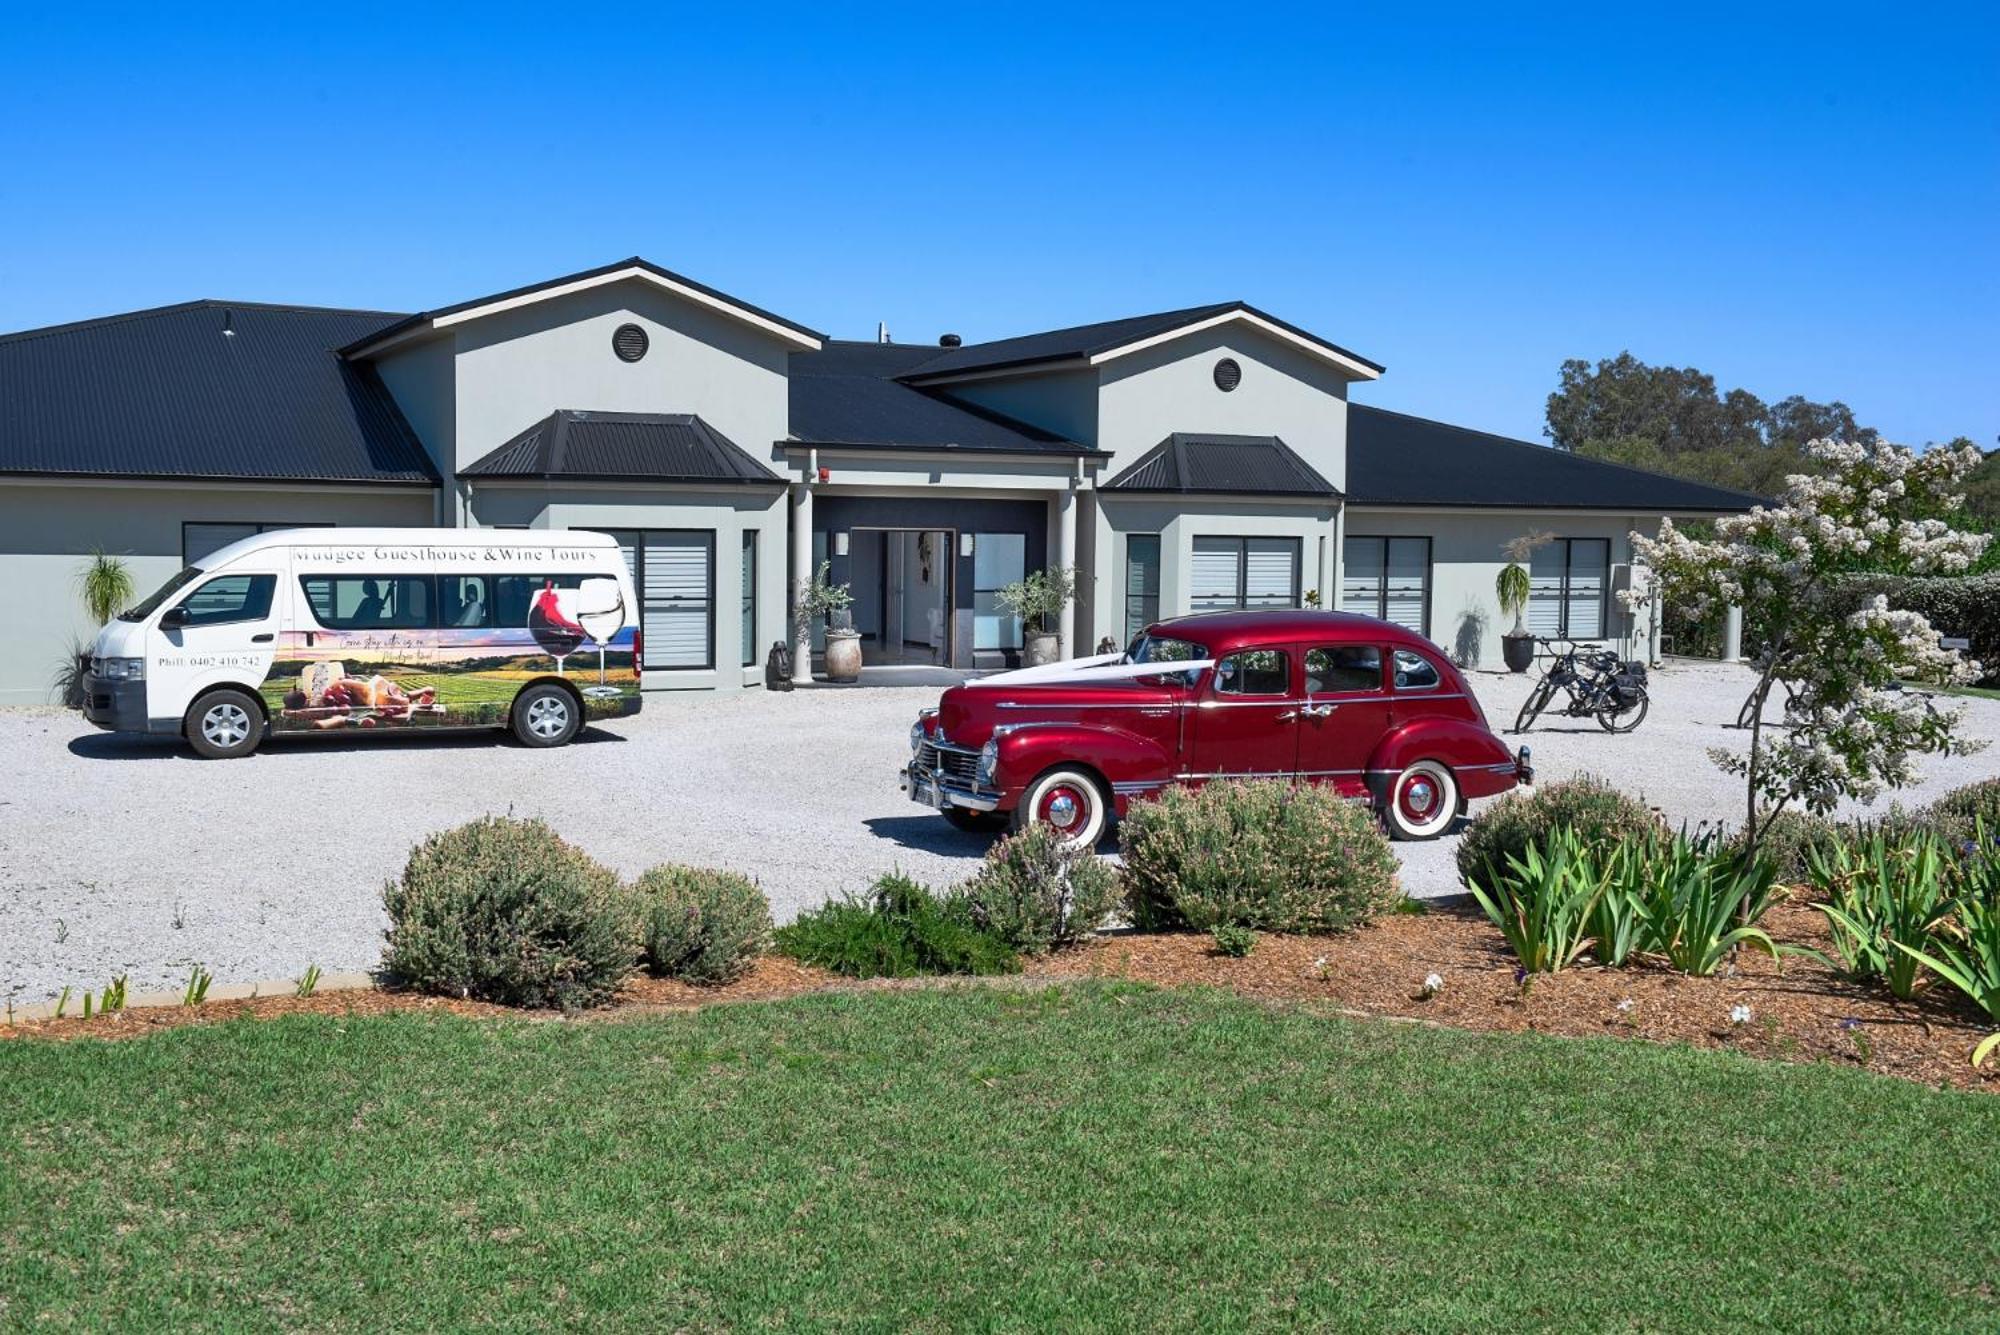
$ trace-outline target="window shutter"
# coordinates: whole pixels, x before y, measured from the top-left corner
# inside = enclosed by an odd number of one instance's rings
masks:
[[[1246,539],[1244,594],[1244,607],[1291,607],[1296,605],[1297,576],[1300,557],[1300,545],[1297,539],[1254,539]]]
[[[1429,565],[1428,540],[1420,538],[1396,538],[1387,540],[1387,564],[1383,618],[1420,634],[1426,633],[1425,610]]]
[[[1530,564],[1531,592],[1527,614],[1528,629],[1535,635],[1549,637],[1562,634],[1562,604],[1564,565],[1566,558],[1566,544],[1556,542],[1538,549],[1533,553]]]
[[[1344,610],[1370,616],[1379,615],[1382,604],[1384,575],[1382,539],[1362,537],[1348,537],[1343,546],[1342,605]]]
[[[643,582],[645,661],[646,668],[698,668],[710,666],[710,591],[712,587],[712,536],[704,532],[648,534],[644,536]]]
[[[1236,539],[1198,537],[1194,539],[1190,581],[1190,607],[1196,611],[1223,610],[1237,608],[1238,579],[1242,552],[1241,543]]]
[[[1568,635],[1578,639],[1597,639],[1603,636],[1603,607],[1609,544],[1607,540],[1571,540],[1568,570]]]

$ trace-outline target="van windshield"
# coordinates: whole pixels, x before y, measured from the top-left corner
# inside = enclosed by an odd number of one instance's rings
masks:
[[[145,620],[172,596],[203,573],[199,566],[188,566],[178,572],[146,599],[120,614],[119,620],[129,622],[141,622]]]

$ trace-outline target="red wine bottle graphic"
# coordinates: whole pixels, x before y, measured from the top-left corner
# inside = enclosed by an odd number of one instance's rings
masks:
[[[552,580],[545,579],[543,589],[536,594],[530,608],[527,620],[528,630],[538,645],[555,659],[557,674],[562,675],[564,658],[575,651],[586,637],[583,627],[570,618],[564,610]]]

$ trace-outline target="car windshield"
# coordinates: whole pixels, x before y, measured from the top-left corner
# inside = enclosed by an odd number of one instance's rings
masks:
[[[1184,639],[1142,633],[1133,642],[1126,655],[1130,663],[1172,663],[1198,661],[1208,658],[1208,652],[1204,646]]]
[[[201,567],[189,565],[178,572],[146,599],[120,614],[119,619],[128,622],[140,622],[146,619],[172,596],[202,574]]]

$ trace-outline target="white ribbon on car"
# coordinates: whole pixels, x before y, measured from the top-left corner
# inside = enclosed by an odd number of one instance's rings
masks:
[[[1119,652],[1002,672],[987,676],[970,678],[963,684],[968,687],[1043,685],[1088,685],[1106,681],[1135,679],[1196,672],[1214,666],[1214,659],[1137,663],[1127,662],[1125,653]]]

